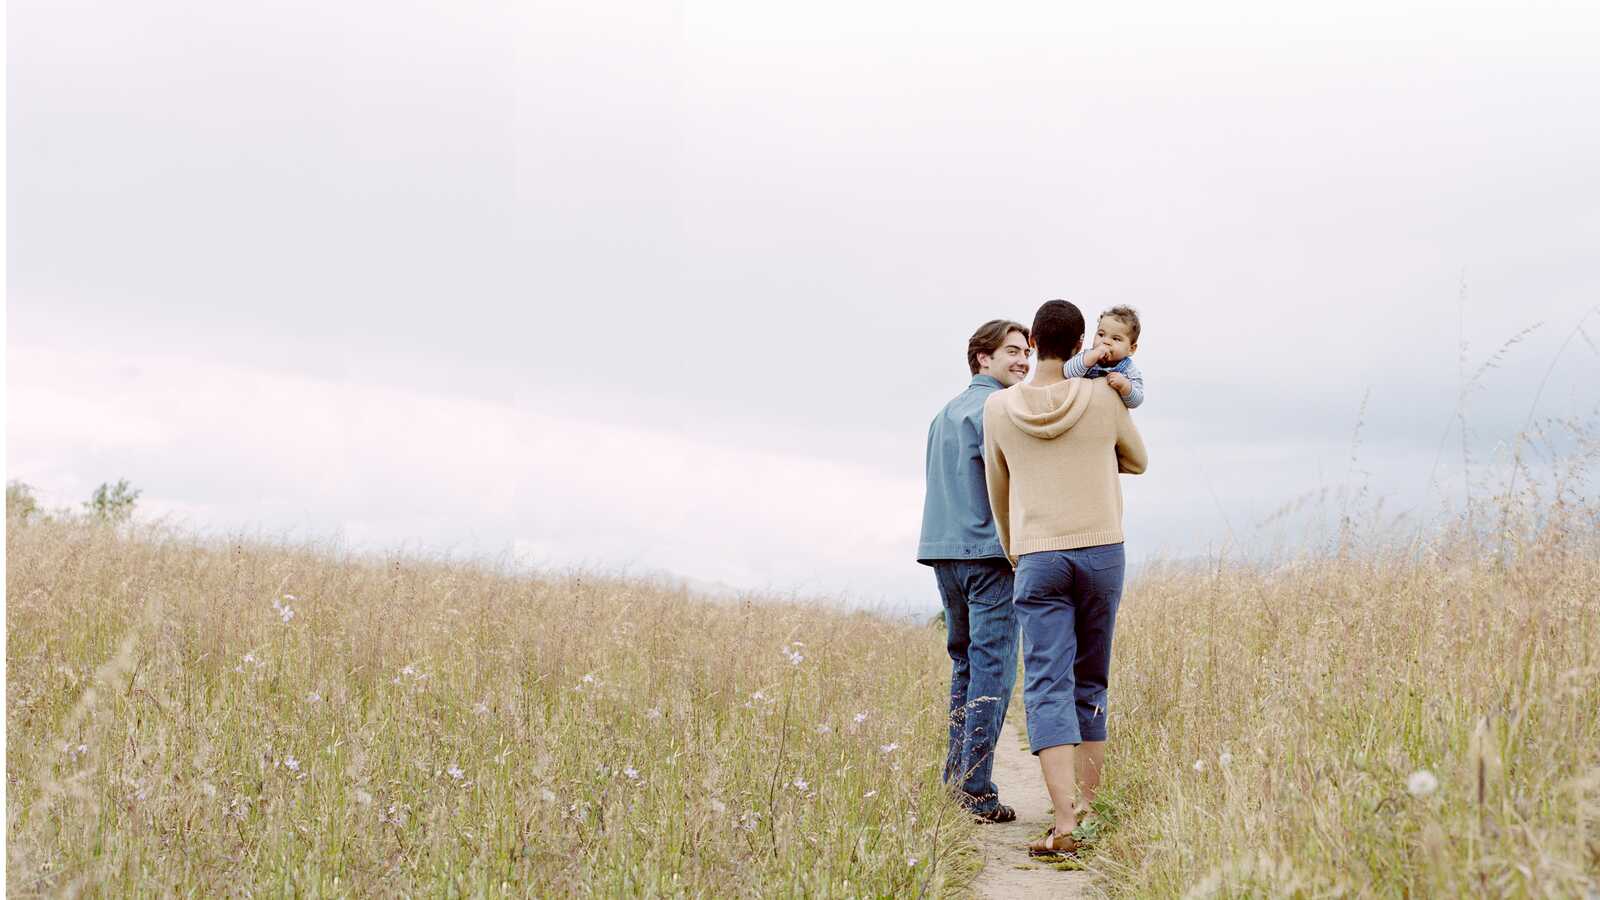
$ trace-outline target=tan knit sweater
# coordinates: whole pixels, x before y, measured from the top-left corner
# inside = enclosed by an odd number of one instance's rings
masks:
[[[1104,380],[1075,378],[1042,387],[1021,383],[988,396],[983,417],[987,489],[1001,545],[1014,564],[1019,556],[1027,553],[1103,545],[1122,542],[1122,501],[1118,473],[1141,474],[1148,463],[1142,439],[1119,395]]]

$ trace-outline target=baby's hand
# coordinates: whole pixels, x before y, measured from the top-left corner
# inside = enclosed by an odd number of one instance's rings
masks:
[[[1084,352],[1083,362],[1086,367],[1092,367],[1098,365],[1107,353],[1107,349],[1104,345],[1096,344]]]
[[[1123,397],[1127,397],[1130,393],[1132,389],[1131,383],[1127,377],[1119,372],[1112,372],[1106,375],[1106,382]]]

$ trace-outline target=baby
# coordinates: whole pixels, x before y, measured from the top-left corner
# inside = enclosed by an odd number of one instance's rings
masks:
[[[1106,310],[1099,318],[1095,339],[1090,348],[1078,354],[1064,364],[1065,378],[1106,378],[1109,385],[1121,396],[1126,407],[1130,409],[1140,406],[1144,399],[1144,385],[1141,372],[1130,358],[1136,350],[1140,331],[1140,322],[1137,312],[1130,307],[1118,305]]]

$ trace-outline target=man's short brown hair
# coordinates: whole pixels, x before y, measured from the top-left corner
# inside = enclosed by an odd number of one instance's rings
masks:
[[[1139,316],[1136,310],[1128,306],[1122,305],[1116,305],[1100,313],[1100,318],[1111,317],[1116,319],[1128,327],[1130,345],[1136,345],[1139,337],[1141,328]]]
[[[967,357],[970,373],[976,375],[979,370],[978,355],[981,353],[993,356],[1003,346],[1008,335],[1014,331],[1022,334],[1025,341],[1029,339],[1029,329],[1014,320],[995,319],[985,323],[977,329],[969,340]]]

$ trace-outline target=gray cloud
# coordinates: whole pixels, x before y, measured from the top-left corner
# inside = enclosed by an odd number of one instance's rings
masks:
[[[1576,6],[1450,8],[1372,3],[1294,12],[1256,4],[1081,10],[1042,6],[1012,18],[942,3],[897,9],[820,4],[779,12],[735,4],[242,5],[13,3],[10,13],[10,373],[12,390],[54,388],[58,399],[107,389],[99,378],[69,383],[46,351],[72,347],[132,367],[163,359],[306,380],[327,390],[438,394],[486,405],[479,424],[519,412],[694,441],[701,451],[764,458],[915,485],[927,420],[965,382],[964,337],[997,314],[1028,320],[1039,301],[1063,295],[1091,312],[1120,301],[1141,307],[1151,401],[1137,415],[1152,445],[1152,474],[1128,481],[1130,540],[1184,554],[1211,547],[1217,533],[1344,476],[1361,398],[1370,389],[1358,462],[1380,490],[1415,496],[1457,406],[1457,356],[1464,340],[1473,363],[1533,321],[1548,323],[1492,370],[1466,409],[1482,455],[1522,427],[1547,363],[1600,292],[1592,251],[1600,242],[1600,126],[1581,112],[1600,104],[1596,17]],[[111,477],[138,452],[151,495],[235,522],[308,461],[197,441],[186,454],[45,440],[41,418],[10,417],[12,460],[86,478]],[[354,521],[385,539],[540,543],[520,530],[539,516],[442,489],[414,508],[357,478],[324,507],[313,490],[284,522],[327,528]],[[1568,415],[1599,403],[1600,355],[1579,339],[1562,355],[1535,413]],[[829,583],[917,597],[921,574],[887,549]],[[685,547],[678,568],[708,577],[791,585],[800,573]],[[572,526],[597,551],[661,539],[645,521],[604,539],[599,525]],[[916,496],[873,511],[898,530],[915,517]],[[344,464],[371,458],[359,441],[319,448]],[[164,424],[157,406],[129,434]],[[448,526],[420,509],[450,507]],[[173,402],[202,402],[172,383]]]

